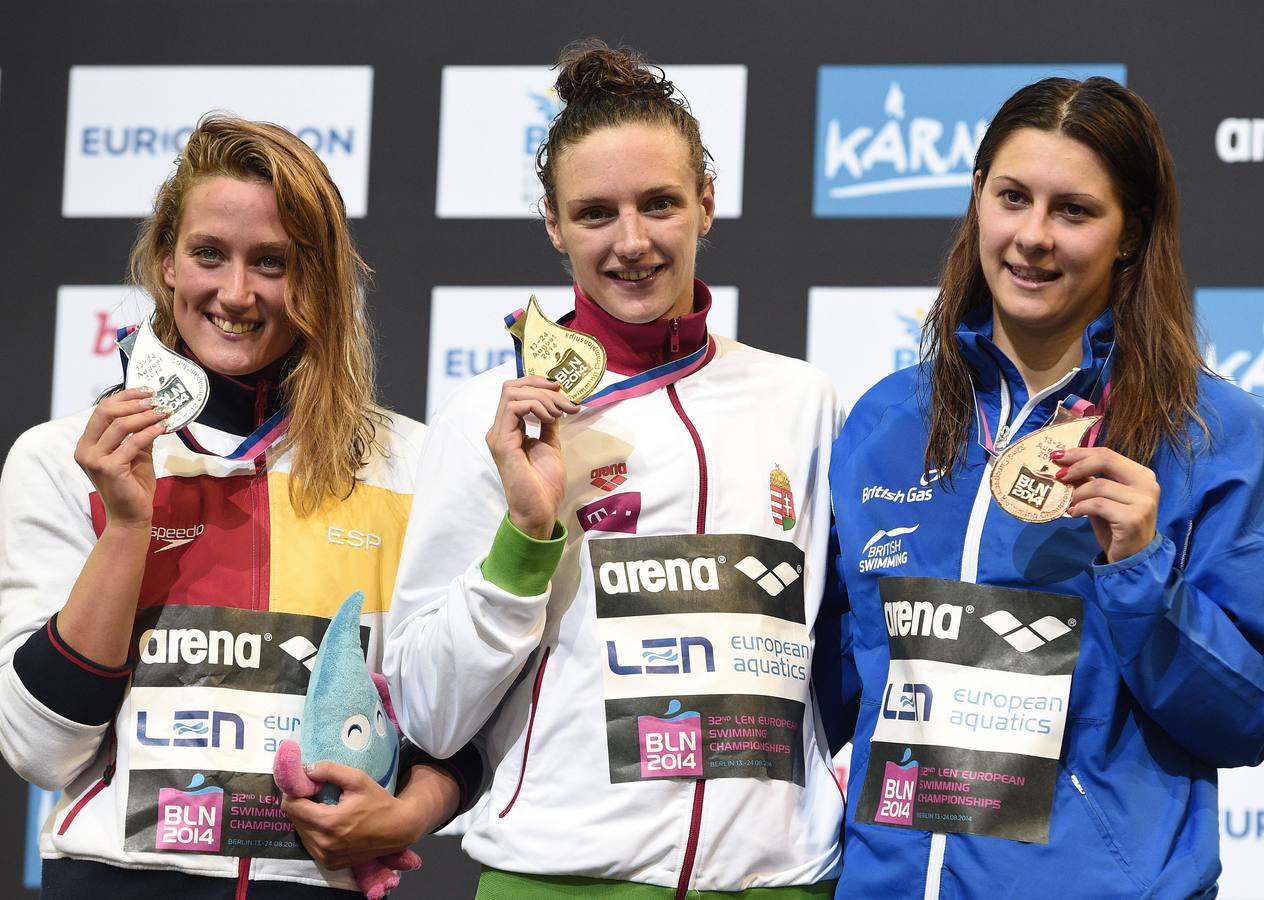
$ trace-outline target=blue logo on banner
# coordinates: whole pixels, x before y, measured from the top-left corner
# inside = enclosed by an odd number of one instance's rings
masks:
[[[45,791],[33,785],[28,785],[28,805],[23,880],[24,887],[31,890],[39,890],[41,883],[41,862],[39,844],[41,828],[56,803],[60,793]]]
[[[975,153],[992,115],[1017,88],[1052,75],[1076,78],[1102,74],[1123,83],[1127,74],[1123,64],[1046,65],[1042,66],[824,66],[819,69],[814,186],[814,214],[819,217],[961,217],[968,203]]]
[[[1209,368],[1264,401],[1264,288],[1245,289],[1203,288],[1195,291],[1196,308],[1202,332],[1204,358]]]

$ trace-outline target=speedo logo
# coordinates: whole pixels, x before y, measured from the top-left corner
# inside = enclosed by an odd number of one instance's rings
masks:
[[[1075,623],[1074,618],[1065,623],[1051,615],[1045,616],[1029,625],[1023,625],[1014,615],[1004,610],[998,610],[980,618],[984,623],[1019,652],[1026,653],[1054,641],[1070,632]]]
[[[883,603],[883,611],[888,633],[891,637],[906,637],[910,635],[931,636],[942,639],[955,640],[959,638],[963,607],[955,604],[945,604],[935,605],[927,601],[889,601]]]
[[[180,663],[195,665],[205,663],[253,669],[259,669],[261,645],[264,640],[271,640],[271,636],[245,632],[237,634],[226,630],[205,630],[191,629],[149,629],[141,635],[138,646],[140,662],[147,664]]]
[[[604,491],[609,492],[614,490],[624,484],[628,479],[626,462],[620,462],[592,469],[590,473],[590,483]]]
[[[771,570],[763,563],[753,556],[747,556],[733,566],[753,581],[770,596],[775,597],[800,577],[799,571],[787,562],[781,562]]]
[[[714,557],[697,557],[699,558],[646,559],[623,561],[610,561],[601,564],[598,570],[598,577],[605,592],[612,595],[644,592],[657,593],[664,591],[716,591],[720,588],[717,561]]]
[[[151,526],[151,541],[164,541],[166,543],[157,549],[153,553],[160,553],[171,549],[189,544],[204,532],[205,525],[200,523],[194,526],[182,528],[171,528],[160,526]]]

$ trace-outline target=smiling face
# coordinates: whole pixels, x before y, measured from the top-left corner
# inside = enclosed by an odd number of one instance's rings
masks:
[[[1109,303],[1115,263],[1126,256],[1135,238],[1111,177],[1097,155],[1085,145],[1058,132],[1022,128],[1007,138],[995,156],[985,181],[976,172],[974,189],[978,215],[980,263],[993,300],[994,329],[1011,340],[1077,340],[1084,327],[1101,313]]]
[[[181,337],[204,366],[224,375],[243,375],[257,372],[281,358],[297,340],[284,308],[287,279],[285,259],[290,240],[280,222],[275,194],[270,184],[220,176],[204,179],[188,189],[173,251],[163,259],[163,275],[166,285],[174,291],[174,321]]]
[[[612,316],[627,322],[642,323],[692,312],[693,284],[698,239],[709,231],[714,215],[714,193],[709,179],[700,197],[686,141],[670,127],[631,123],[595,130],[560,154],[556,166],[556,209],[546,209],[546,228],[556,249],[568,255],[575,280],[586,295]]]

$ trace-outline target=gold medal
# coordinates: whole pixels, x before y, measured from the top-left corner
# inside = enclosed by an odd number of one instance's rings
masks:
[[[606,353],[599,341],[589,335],[557,325],[546,317],[532,294],[525,312],[506,328],[519,342],[524,373],[528,375],[541,375],[559,384],[564,394],[573,402],[580,403],[595,390],[606,371]]]
[[[1003,510],[1021,520],[1037,524],[1050,522],[1064,514],[1070,504],[1073,487],[1057,480],[1054,476],[1062,466],[1051,459],[1052,451],[1076,448],[1089,430],[1102,419],[1099,415],[1081,417],[1059,406],[1053,422],[1009,446],[996,461],[991,474],[990,487],[993,497]]]

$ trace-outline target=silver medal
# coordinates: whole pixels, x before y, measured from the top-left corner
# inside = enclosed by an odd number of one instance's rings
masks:
[[[153,391],[157,405],[172,410],[165,429],[169,433],[177,431],[196,419],[203,409],[209,396],[209,381],[206,374],[198,365],[167,348],[154,334],[149,320],[144,320],[136,331],[119,342],[119,346],[129,358],[125,384],[126,389],[147,387]]]

